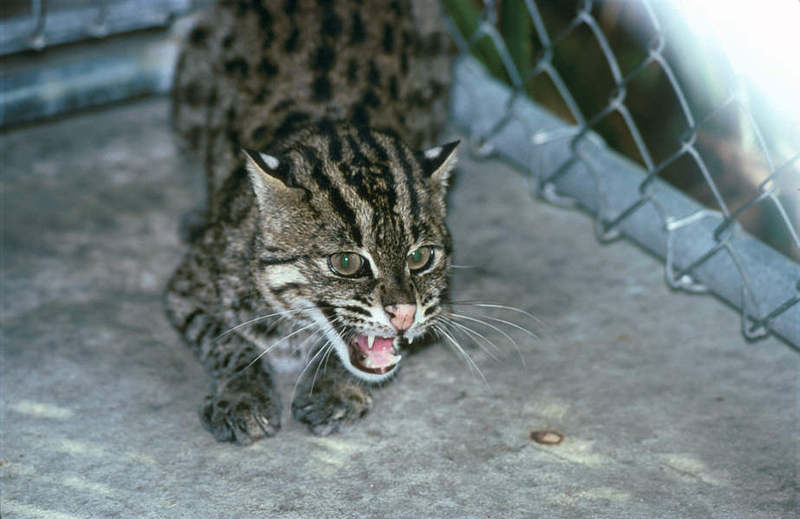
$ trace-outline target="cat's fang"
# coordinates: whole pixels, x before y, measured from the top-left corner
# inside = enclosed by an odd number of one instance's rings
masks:
[[[374,343],[375,339],[375,336],[371,336],[371,335],[367,337],[368,347],[371,351],[373,348]]]

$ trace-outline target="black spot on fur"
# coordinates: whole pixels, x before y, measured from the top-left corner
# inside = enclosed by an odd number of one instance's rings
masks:
[[[405,49],[409,48],[414,40],[411,34],[408,30],[403,30],[401,36],[401,45],[403,49]]]
[[[394,33],[393,29],[391,25],[387,23],[384,27],[383,41],[382,42],[383,48],[386,53],[391,53],[394,48]]]
[[[376,86],[380,81],[380,74],[376,65],[374,61],[370,59],[368,67],[368,80],[371,85]]]
[[[269,10],[264,6],[262,2],[258,1],[253,1],[252,5],[259,17],[260,27],[265,28],[271,26],[273,22],[273,17]]]
[[[297,1],[295,0],[287,0],[284,4],[284,12],[291,17],[292,16],[294,15],[297,9]]]
[[[188,40],[191,45],[199,46],[205,44],[207,38],[209,34],[208,28],[200,26],[193,28],[188,37]]]
[[[431,38],[428,42],[426,53],[433,54],[439,54],[443,52],[442,43],[443,43],[442,39],[438,38]]]
[[[246,77],[249,72],[249,66],[244,58],[238,57],[226,61],[224,64],[224,69],[226,74],[231,75],[237,75],[242,78]]]
[[[362,20],[359,11],[354,11],[352,19],[352,23],[350,37],[350,42],[354,44],[360,43],[364,41],[366,36]]]
[[[312,84],[313,95],[315,100],[320,101],[330,100],[332,94],[331,91],[331,86],[330,82],[328,78],[324,76],[320,76],[315,79]]]
[[[267,132],[266,127],[262,125],[254,129],[251,134],[251,141],[255,143],[261,142],[265,140],[267,136]]]
[[[252,198],[248,197],[242,199],[248,202],[247,204],[235,203],[236,199],[241,199],[240,194],[245,188],[249,179],[247,171],[244,167],[239,167],[228,176],[220,190],[223,204],[228,210],[221,213],[221,218],[229,222],[236,223],[242,221],[249,211]]]
[[[282,138],[292,133],[309,120],[310,116],[304,112],[294,111],[287,114],[283,121],[276,131],[275,138]]]
[[[287,39],[284,44],[284,50],[289,53],[293,52],[297,50],[297,46],[299,39],[300,34],[298,28],[295,26]]]
[[[181,89],[181,97],[191,106],[198,106],[204,102],[201,86],[198,81],[192,81]]]
[[[236,6],[235,16],[240,17],[244,16],[250,8],[250,2],[244,0],[240,0]]]
[[[223,38],[222,45],[224,49],[228,49],[232,46],[234,38],[232,34],[229,33]]]
[[[256,334],[262,335],[268,333],[270,329],[269,325],[263,322],[260,322],[253,325],[252,331]]]
[[[341,34],[342,28],[342,22],[338,15],[332,10],[327,10],[323,15],[323,19],[321,28],[323,36],[328,36],[334,38]]]
[[[178,330],[183,333],[185,333],[187,329],[197,317],[206,315],[200,310],[195,309],[185,317],[182,323],[178,325]]]
[[[355,82],[358,78],[358,63],[355,59],[351,59],[348,63],[347,70],[346,74],[348,83],[351,84]]]
[[[279,67],[268,58],[264,57],[260,62],[258,68],[261,73],[267,77],[272,77],[276,75],[279,71]]]
[[[329,71],[334,66],[336,55],[333,48],[330,46],[322,44],[315,52],[313,56],[311,65],[312,69],[320,71]]]
[[[374,108],[380,106],[381,102],[380,98],[376,95],[374,91],[370,89],[366,91],[362,99],[362,104]]]
[[[354,125],[359,126],[368,126],[370,123],[370,118],[367,107],[362,104],[356,104],[353,108],[351,118]]]
[[[241,148],[239,136],[237,132],[230,129],[226,131],[226,136],[231,144],[231,148],[237,153]]]
[[[389,90],[390,96],[392,100],[398,100],[398,84],[396,75],[391,75],[389,82]]]
[[[196,148],[199,144],[202,137],[204,133],[203,129],[195,126],[191,128],[187,131],[186,138],[192,148]]]
[[[275,38],[275,34],[273,29],[270,27],[265,31],[264,40],[262,46],[265,51],[267,48],[268,50]]]

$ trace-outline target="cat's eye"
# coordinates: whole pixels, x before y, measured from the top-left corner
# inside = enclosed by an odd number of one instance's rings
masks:
[[[358,277],[365,273],[367,264],[366,260],[359,254],[352,252],[339,252],[329,256],[328,261],[330,269],[336,274],[346,277]]]
[[[420,247],[422,248],[415,249],[410,252],[407,257],[407,261],[409,268],[412,272],[419,271],[428,267],[432,262],[434,254],[432,247]]]

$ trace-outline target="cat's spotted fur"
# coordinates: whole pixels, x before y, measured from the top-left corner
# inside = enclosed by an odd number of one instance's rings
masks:
[[[208,219],[168,286],[166,298],[168,316],[197,354],[215,384],[202,412],[203,422],[218,439],[245,443],[275,432],[280,424],[280,401],[273,384],[270,349],[296,351],[308,362],[292,404],[294,416],[322,434],[364,414],[372,406],[366,382],[381,382],[394,374],[403,344],[425,334],[441,307],[447,286],[450,240],[444,221],[446,184],[455,156],[455,143],[422,150],[441,126],[448,67],[443,36],[427,18],[431,13],[402,1],[254,1],[223,2],[199,19],[191,31],[177,71],[173,114],[177,129],[204,153],[209,187]],[[360,267],[355,273],[344,273],[351,263]],[[423,21],[435,29],[420,30]]]

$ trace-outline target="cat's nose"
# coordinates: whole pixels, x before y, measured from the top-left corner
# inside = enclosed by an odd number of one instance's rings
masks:
[[[395,304],[385,306],[384,309],[390,317],[391,324],[395,327],[398,332],[402,332],[408,330],[411,326],[413,324],[416,311],[416,304]]]

